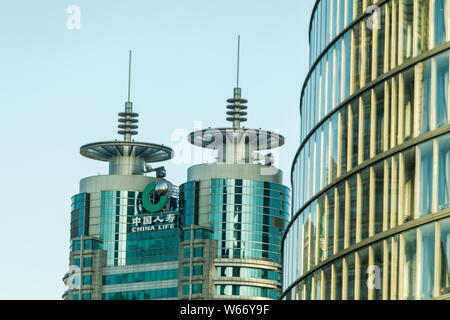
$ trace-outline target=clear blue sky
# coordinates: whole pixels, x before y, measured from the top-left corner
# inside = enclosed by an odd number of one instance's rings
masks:
[[[290,185],[290,167],[299,143],[299,99],[302,85],[308,70],[308,28],[314,0],[189,0],[129,0],[125,1],[85,0],[53,0],[33,1],[16,0],[0,2],[0,102],[2,123],[0,127],[1,146],[0,167],[0,299],[60,299],[66,288],[61,279],[68,268],[70,213],[70,197],[78,192],[79,180],[87,176],[107,173],[108,164],[83,158],[79,153],[79,146],[91,142],[117,139],[117,113],[122,111],[127,97],[128,50],[133,50],[132,95],[134,110],[140,114],[137,140],[164,144],[173,147],[181,141],[173,141],[172,134],[178,130],[193,131],[195,121],[201,121],[204,127],[225,126],[226,100],[232,96],[236,72],[236,35],[241,34],[241,69],[240,86],[249,105],[246,127],[278,130],[286,139],[286,144],[280,151],[279,165],[284,172],[285,184]],[[173,160],[165,164],[170,182],[180,184],[185,181],[188,164],[176,164]],[[69,30],[66,25],[69,16],[66,12],[69,5],[77,5],[81,11],[80,29]]]

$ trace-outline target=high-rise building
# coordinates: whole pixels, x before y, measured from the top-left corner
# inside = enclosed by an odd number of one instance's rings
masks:
[[[96,142],[82,146],[79,152],[85,157],[96,160],[109,162],[109,174],[86,177],[81,180],[79,194],[72,197],[71,225],[70,230],[70,269],[63,279],[69,288],[62,297],[68,300],[176,299],[178,295],[178,248],[180,237],[178,214],[178,188],[165,179],[165,167],[151,168],[150,163],[159,162],[171,159],[173,155],[172,149],[165,146],[132,140],[132,136],[137,134],[137,113],[133,112],[130,100],[130,88],[128,88],[128,100],[125,104],[125,111],[119,114],[119,134],[124,136],[123,141]],[[155,171],[156,177],[145,175]]]
[[[188,140],[193,145],[218,151],[216,162],[192,166],[188,170],[187,183],[180,186],[180,215],[182,231],[179,266],[180,273],[178,297],[182,299],[278,299],[281,292],[281,238],[287,224],[289,213],[290,191],[282,182],[282,171],[275,168],[270,150],[282,146],[285,139],[275,132],[240,127],[245,120],[246,100],[241,97],[241,90],[237,83],[233,98],[228,100],[228,120],[234,125],[230,128],[218,128],[195,131],[189,135]]]
[[[300,105],[300,145],[293,164],[291,174],[293,194],[292,219],[283,238],[284,271],[282,299],[324,300],[355,299],[363,300],[396,299],[448,299],[450,295],[450,127],[449,122],[450,0],[390,0],[386,1],[350,0],[317,0],[312,14],[310,26],[310,69],[303,86]]]

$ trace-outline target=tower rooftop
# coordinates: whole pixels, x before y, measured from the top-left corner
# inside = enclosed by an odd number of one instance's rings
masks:
[[[133,104],[130,100],[131,66],[131,52],[130,50],[129,63],[128,88],[128,100],[125,104],[125,111],[118,114],[119,116],[118,134],[123,135],[124,141],[108,141],[96,142],[83,145],[80,149],[80,154],[90,159],[109,162],[110,166],[110,174],[142,174],[149,172],[146,163],[151,163],[169,160],[174,156],[173,150],[167,146],[144,142],[137,142],[131,139],[132,135],[137,135],[138,114],[133,111]]]
[[[237,70],[237,77],[236,86],[233,91],[233,98],[227,100],[227,121],[232,123],[232,128],[210,128],[193,132],[188,135],[188,142],[192,144],[203,148],[217,150],[217,163],[233,163],[237,164],[248,163],[254,163],[261,160],[264,160],[265,165],[273,165],[273,157],[272,153],[267,153],[272,149],[280,147],[284,144],[285,140],[283,136],[275,132],[266,130],[241,127],[242,122],[247,122],[247,106],[245,105],[248,101],[241,97],[241,89],[239,83],[240,36],[238,37]]]

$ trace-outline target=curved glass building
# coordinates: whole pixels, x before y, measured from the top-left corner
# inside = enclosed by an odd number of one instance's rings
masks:
[[[282,299],[324,300],[353,299],[357,300],[398,299],[448,299],[450,295],[450,127],[449,122],[450,0],[317,0],[312,14],[310,28],[310,69],[302,90],[300,107],[301,121],[300,131],[301,143],[294,161],[291,174],[293,193],[292,218],[283,237],[284,270]]]
[[[134,141],[130,138],[137,133],[137,120],[138,114],[133,112],[129,96],[125,106],[125,112],[119,113],[119,134],[124,135],[124,140],[91,143],[81,147],[80,153],[88,158],[109,163],[109,174],[86,177],[80,181],[80,193],[72,197],[69,269],[63,280],[69,288],[62,297],[67,300],[117,300],[176,299],[178,295],[178,247],[180,240],[178,205],[178,188],[165,179],[165,167],[151,168],[150,163],[168,160],[174,155],[171,149],[162,145]],[[156,177],[146,175],[151,172],[156,172]]]
[[[281,256],[281,240],[289,218],[290,191],[282,182],[282,172],[273,165],[273,157],[269,151],[284,144],[284,138],[274,132],[241,127],[241,122],[245,121],[246,100],[241,98],[241,89],[237,87],[234,91],[234,97],[228,100],[228,121],[233,123],[233,128],[219,128],[202,130],[191,133],[187,140],[195,146],[217,150],[216,163],[195,165],[188,169],[188,182],[180,186],[180,213],[182,232],[182,241],[180,245],[180,268],[179,299],[279,299],[281,292],[282,265]]]

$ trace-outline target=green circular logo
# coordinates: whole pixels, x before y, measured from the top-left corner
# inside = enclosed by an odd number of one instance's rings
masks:
[[[164,206],[166,203],[168,197],[166,196],[161,196],[158,202],[154,204],[150,202],[150,193],[155,190],[156,185],[156,181],[154,181],[147,185],[142,194],[142,202],[143,208],[147,211],[151,213],[159,212]]]

